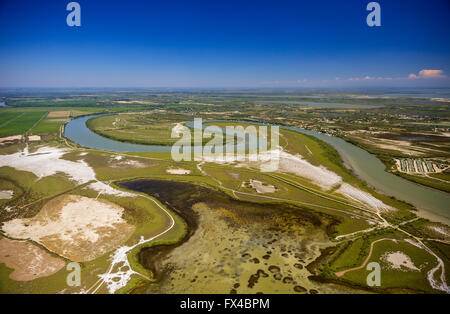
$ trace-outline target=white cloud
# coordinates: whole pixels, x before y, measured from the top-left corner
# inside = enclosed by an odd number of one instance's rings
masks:
[[[407,77],[410,79],[436,79],[445,78],[448,76],[444,75],[444,70],[440,70],[422,69],[417,75],[413,73],[412,73]]]

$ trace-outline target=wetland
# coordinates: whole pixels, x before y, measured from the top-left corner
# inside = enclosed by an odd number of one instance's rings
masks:
[[[330,292],[330,288],[309,280],[310,273],[305,267],[320,255],[320,250],[330,246],[329,237],[337,220],[333,217],[295,206],[277,203],[271,204],[261,204],[236,200],[219,191],[189,183],[147,179],[119,182],[118,186],[134,191],[143,192],[158,199],[159,201],[185,219],[190,229],[182,242],[177,244],[145,248],[139,253],[139,261],[147,268],[151,270],[156,281],[140,288],[135,292],[160,293],[200,293],[207,290],[212,293],[304,293],[309,291]]]

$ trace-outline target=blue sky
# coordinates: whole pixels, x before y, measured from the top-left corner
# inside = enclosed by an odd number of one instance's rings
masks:
[[[413,87],[450,87],[450,0],[400,0],[378,1],[381,6],[381,27],[368,27],[366,21],[368,0],[267,1],[233,0],[211,0],[207,1],[187,0],[140,0],[113,1],[101,0],[80,0],[82,27],[68,27],[66,21],[68,0],[0,0],[0,87],[225,87],[368,87],[372,86]]]

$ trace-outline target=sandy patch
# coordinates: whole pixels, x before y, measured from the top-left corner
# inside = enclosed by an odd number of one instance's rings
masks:
[[[16,136],[12,136],[4,137],[0,138],[0,144],[6,143],[9,142],[19,141],[23,139],[22,135],[14,135]]]
[[[434,231],[444,235],[446,236],[450,235],[449,234],[444,228],[436,226],[429,226],[428,228]]]
[[[71,150],[52,147],[41,147],[35,153],[30,153],[26,147],[23,151],[8,155],[0,155],[0,167],[7,166],[34,173],[39,179],[48,176],[54,175],[57,173],[63,173],[67,175],[69,179],[78,183],[79,184],[83,184],[96,179],[94,170],[83,160],[75,161],[71,161],[62,159],[62,156]],[[102,182],[98,182],[91,187],[99,192],[104,191],[111,191],[107,194],[121,194],[122,192],[112,188]]]
[[[363,139],[367,143],[371,144],[383,149],[400,152],[407,155],[416,156],[421,156],[427,153],[437,152],[437,150],[432,149],[419,146],[415,145],[411,142],[399,140],[393,140],[382,138],[384,139],[378,139],[372,138],[371,140]]]
[[[116,168],[126,167],[141,168],[142,168],[147,166],[143,163],[137,160],[131,159],[124,159],[124,156],[118,155],[116,156],[115,156],[110,159],[111,167]]]
[[[419,268],[415,266],[413,262],[409,256],[400,251],[395,251],[397,252],[388,252],[383,255],[382,258],[389,266],[387,266],[391,269],[399,270],[404,271],[410,270],[415,271],[420,271],[420,269]]]
[[[28,140],[31,141],[39,141],[41,140],[41,136],[37,135],[30,135],[32,136],[28,136]]]
[[[273,185],[264,184],[263,182],[256,180],[252,180],[252,178],[249,182],[250,186],[257,191],[257,193],[263,194],[268,193],[273,193],[277,190],[276,189]]]
[[[354,187],[344,182],[336,191],[336,192],[345,196],[350,199],[376,209],[381,210],[393,210],[395,209],[385,204],[381,201],[370,194]]]
[[[432,101],[445,102],[450,102],[450,99],[448,98],[431,98]]]
[[[109,185],[105,184],[101,182],[97,181],[88,185],[85,189],[91,189],[96,191],[100,193],[101,194],[113,195],[121,197],[136,197],[136,194],[134,194],[127,192],[122,191],[114,188]]]
[[[61,119],[55,118],[57,119],[46,119],[45,122],[53,123],[64,122],[68,122],[71,120],[67,119]]]
[[[153,102],[146,101],[140,100],[131,100],[127,101],[123,100],[118,100],[120,101],[115,101],[116,103],[123,104],[130,104],[134,103],[145,104],[153,104]]]
[[[54,111],[50,112],[47,116],[47,118],[55,118],[68,117],[70,115],[70,111]]]
[[[169,168],[165,171],[170,174],[181,175],[186,175],[191,173],[191,171],[189,170],[184,169],[180,168],[174,169],[176,168]]]
[[[173,124],[175,125],[172,129],[172,134],[176,134],[181,133],[184,131],[189,131],[189,127],[188,129],[187,127],[182,124],[184,123],[175,123],[177,124]]]
[[[121,101],[116,101],[116,103],[123,104],[128,104],[136,102],[134,101],[127,101],[119,100]]]
[[[70,116],[71,115],[74,117],[78,116],[89,113],[87,112],[75,110],[74,110],[72,111],[54,111],[50,112],[47,116],[47,118],[65,118]]]
[[[13,197],[14,193],[13,191],[9,190],[2,190],[4,191],[0,191],[0,199],[11,199]]]
[[[30,243],[23,241],[11,240],[3,237],[0,241],[0,263],[4,263],[8,267],[15,270],[9,275],[10,279],[18,281],[28,281],[43,277],[49,276],[57,272],[65,266],[65,262],[61,259],[52,256],[44,250]]]
[[[0,166],[9,166],[21,170],[32,172],[39,178],[56,174],[57,172],[61,172],[67,174],[71,180],[75,181],[80,184],[85,183],[91,180],[95,180],[95,174],[92,168],[87,165],[83,160],[75,162],[62,159],[60,158],[69,151],[64,149],[49,147],[43,147],[38,149],[35,153],[29,153],[27,147],[24,151],[8,155],[0,155]]]
[[[113,162],[111,165],[111,167],[116,168],[128,167],[137,168],[142,168],[146,166],[145,164],[136,160],[128,160],[118,159],[114,158],[114,160],[119,160],[119,162]]]
[[[284,152],[280,152],[280,170],[284,172],[292,173],[299,176],[306,178],[310,180],[315,184],[325,190],[329,190],[334,186],[342,182],[342,178],[338,175],[322,166],[314,166],[304,159],[299,155],[294,155]]]
[[[422,152],[419,152],[415,150],[409,149],[404,148],[404,146],[399,146],[383,144],[375,144],[377,147],[388,150],[400,152],[408,155],[417,156],[421,156],[425,153]]]
[[[16,219],[3,223],[2,229],[8,236],[19,239],[30,239],[41,244],[59,255],[74,261],[80,262],[92,260],[124,244],[134,231],[135,227],[127,223],[122,217],[124,209],[116,204],[104,200],[100,200],[74,195],[63,195],[48,202],[34,218],[28,218]]]
[[[393,210],[393,208],[385,204],[370,194],[350,185],[350,184],[345,183],[339,175],[322,166],[314,166],[304,159],[303,159],[301,155],[293,155],[282,151],[280,152],[279,171],[291,173],[308,179],[314,184],[326,191],[330,190],[340,184],[339,188],[336,192],[341,194],[350,199],[378,210]]]

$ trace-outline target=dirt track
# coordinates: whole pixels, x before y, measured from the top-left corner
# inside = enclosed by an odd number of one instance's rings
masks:
[[[372,242],[371,244],[369,253],[364,262],[359,266],[335,273],[335,274],[337,277],[341,277],[347,273],[348,272],[361,269],[366,266],[366,265],[370,259],[371,256],[373,251],[374,244],[375,244],[378,242],[385,240],[390,240],[392,241],[394,239],[383,238]]]

